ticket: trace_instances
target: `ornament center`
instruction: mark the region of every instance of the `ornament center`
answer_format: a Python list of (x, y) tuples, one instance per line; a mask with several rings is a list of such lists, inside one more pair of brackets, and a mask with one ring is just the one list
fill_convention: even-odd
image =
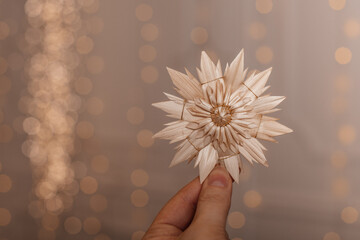
[(228, 125), (231, 121), (231, 112), (228, 106), (220, 106), (213, 108), (211, 112), (211, 118), (215, 125), (220, 127)]

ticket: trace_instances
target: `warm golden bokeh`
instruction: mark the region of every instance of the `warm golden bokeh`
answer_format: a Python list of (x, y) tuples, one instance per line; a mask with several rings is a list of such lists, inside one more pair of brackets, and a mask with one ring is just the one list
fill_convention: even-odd
[(141, 189), (138, 189), (132, 192), (130, 197), (131, 199), (131, 203), (136, 207), (143, 207), (147, 205), (149, 200), (149, 196), (147, 192)]
[(8, 68), (8, 62), (4, 58), (0, 56), (0, 75), (6, 73), (6, 72)]
[(135, 169), (131, 174), (131, 182), (137, 187), (141, 187), (146, 186), (149, 180), (149, 176), (147, 172), (145, 170), (141, 169)]
[(346, 1), (347, 0), (328, 0), (329, 4), (332, 9), (337, 11), (341, 10), (345, 7)]
[(99, 173), (106, 173), (108, 171), (109, 167), (109, 161), (107, 157), (103, 155), (95, 155), (91, 160), (91, 167), (94, 172)]
[(90, 37), (86, 36), (82, 36), (78, 38), (76, 42), (76, 48), (78, 52), (78, 53), (82, 54), (86, 54), (90, 53), (93, 49), (94, 47), (94, 43), (92, 39)]
[(101, 224), (99, 220), (95, 217), (89, 217), (85, 219), (83, 223), (83, 228), (86, 233), (90, 235), (94, 235), (98, 233), (101, 229)]
[(103, 101), (99, 98), (95, 97), (90, 97), (86, 102), (86, 109), (89, 114), (94, 115), (99, 115), (103, 113), (104, 105)]
[(93, 89), (93, 85), (92, 81), (88, 78), (84, 77), (80, 77), (76, 79), (74, 83), (74, 87), (77, 93), (82, 94), (80, 95), (85, 95), (89, 94), (92, 90)]
[(352, 53), (350, 49), (345, 47), (339, 47), (335, 52), (335, 59), (338, 63), (342, 65), (347, 64), (351, 61), (352, 57)]
[(6, 22), (0, 21), (0, 40), (4, 40), (5, 39), (9, 36), (10, 32), (10, 28), (8, 24)]
[(249, 25), (249, 29), (248, 29), (250, 37), (255, 40), (259, 40), (264, 38), (265, 37), (267, 32), (266, 27), (263, 23), (259, 22), (254, 22)]
[(325, 234), (322, 240), (341, 240), (340, 236), (338, 234), (334, 232), (329, 232)]
[(333, 195), (339, 198), (343, 198), (347, 196), (348, 196), (350, 190), (350, 186), (349, 185), (348, 180), (342, 177), (339, 177), (335, 179), (332, 184), (332, 191)]
[(88, 194), (88, 195), (93, 194), (97, 191), (98, 187), (98, 183), (96, 179), (92, 177), (88, 176), (86, 177), (84, 177), (80, 182), (80, 189), (81, 189), (83, 193)]
[(264, 64), (269, 64), (273, 59), (273, 50), (268, 46), (260, 46), (256, 51), (256, 59), (257, 59), (259, 63)]
[(76, 132), (79, 137), (83, 139), (87, 139), (91, 138), (94, 134), (94, 128), (93, 124), (87, 121), (82, 121), (78, 123), (76, 127)]
[(13, 138), (14, 134), (12, 129), (9, 125), (3, 124), (4, 125), (0, 125), (0, 143), (6, 143), (10, 142)]
[(345, 207), (341, 212), (341, 218), (344, 222), (348, 224), (352, 224), (356, 222), (358, 220), (358, 216), (359, 214), (357, 210), (355, 208), (351, 207)]
[(64, 222), (64, 228), (66, 232), (72, 235), (78, 234), (81, 231), (82, 227), (82, 223), (80, 219), (76, 217), (68, 217)]
[(157, 56), (157, 52), (155, 48), (153, 46), (149, 45), (144, 45), (140, 47), (138, 52), (140, 60), (147, 63), (154, 61)]
[(353, 143), (355, 141), (356, 137), (356, 130), (354, 126), (349, 124), (345, 124), (341, 126), (340, 127), (338, 131), (338, 138), (341, 143), (345, 145), (349, 145)]
[(197, 27), (193, 29), (192, 30), (190, 35), (191, 41), (195, 44), (200, 45), (205, 44), (208, 40), (208, 32), (205, 28), (201, 27)]
[(141, 69), (141, 78), (145, 83), (149, 83), (150, 84), (154, 83), (158, 80), (159, 76), (159, 74), (157, 68), (151, 65), (147, 65)]
[(98, 213), (103, 212), (107, 209), (108, 202), (105, 196), (98, 194), (96, 195), (95, 195), (90, 198), (90, 203), (89, 201), (90, 206), (93, 211)]
[(104, 69), (105, 64), (103, 58), (102, 58), (98, 56), (90, 56), (86, 61), (86, 66), (88, 71), (92, 74), (100, 74)]
[(137, 135), (137, 141), (140, 146), (146, 148), (151, 147), (153, 144), (154, 143), (153, 134), (150, 130), (144, 129), (140, 131), (139, 131)]
[(231, 228), (238, 229), (242, 228), (245, 224), (246, 220), (245, 221), (245, 217), (243, 213), (236, 211), (232, 212), (228, 215), (228, 223)]
[(343, 29), (346, 36), (351, 39), (354, 39), (358, 37), (360, 33), (360, 24), (358, 20), (352, 19), (348, 19), (345, 23)]
[(136, 18), (140, 21), (144, 22), (148, 21), (152, 18), (153, 14), (153, 10), (151, 6), (147, 4), (140, 4), (136, 7), (135, 12)]
[(10, 91), (12, 83), (10, 79), (7, 77), (3, 75), (1, 76), (0, 77), (0, 96), (6, 94)]
[[(9, 176), (8, 176), (4, 174), (0, 174), (0, 193), (4, 193), (9, 192), (12, 187), (12, 182)], [(1, 170), (1, 165), (0, 167), (0, 172)]]
[(141, 29), (141, 35), (143, 39), (150, 42), (155, 41), (158, 37), (159, 33), (159, 29), (158, 28), (155, 24), (149, 23), (145, 24), (144, 24)]
[(271, 12), (273, 7), (273, 1), (271, 0), (256, 0), (256, 9), (259, 13), (263, 14), (267, 14)]
[(347, 163), (347, 156), (345, 152), (341, 151), (335, 151), (331, 156), (331, 163), (334, 168), (340, 169), (344, 169)]
[(245, 205), (250, 208), (255, 208), (259, 206), (262, 202), (262, 197), (260, 193), (254, 190), (250, 190), (245, 193), (243, 199)]
[(11, 221), (11, 214), (8, 209), (4, 208), (0, 208), (0, 227), (5, 226), (7, 226)]

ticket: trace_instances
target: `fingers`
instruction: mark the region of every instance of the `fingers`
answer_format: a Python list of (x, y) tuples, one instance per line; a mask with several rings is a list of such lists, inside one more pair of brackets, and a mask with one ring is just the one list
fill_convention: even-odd
[(201, 187), (201, 185), (198, 177), (197, 177), (187, 185), (178, 192), (163, 208), (153, 222), (152, 226), (159, 224), (163, 224), (170, 225), (174, 226), (182, 231), (189, 225), (193, 218), (195, 211), (197, 202)]
[(213, 170), (203, 184), (198, 201), (197, 209), (195, 215), (193, 223), (199, 227), (203, 226), (203, 225), (209, 229), (213, 228), (216, 229), (221, 229), (225, 230), (226, 221), (231, 202), (232, 188), (232, 180), (227, 171), (222, 167), (218, 166)]

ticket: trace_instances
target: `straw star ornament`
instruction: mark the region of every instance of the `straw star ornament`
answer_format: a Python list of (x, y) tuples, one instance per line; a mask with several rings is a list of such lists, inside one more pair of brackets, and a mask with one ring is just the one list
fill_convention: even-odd
[(170, 165), (173, 166), (182, 162), (195, 160), (195, 167), (199, 166), (200, 183), (204, 181), (214, 167), (219, 163), (223, 165), (238, 184), (242, 156), (252, 164), (256, 162), (268, 167), (264, 152), (265, 148), (258, 139), (276, 142), (273, 137), (292, 132), (289, 128), (277, 122), (278, 119), (265, 115), (280, 110), (275, 107), (283, 101), (286, 97), (279, 96), (261, 95), (269, 88), (266, 84), (271, 72), (271, 68), (258, 73), (247, 74), (247, 69), (244, 69), (244, 52), (242, 49), (231, 64), (226, 67), (223, 75), (220, 61), (215, 65), (203, 50), (201, 57), (201, 70), (197, 69), (199, 81), (185, 68), (186, 74), (168, 68), (169, 74), (178, 92), (183, 98), (178, 97), (165, 93), (169, 100), (152, 104), (167, 113), (170, 117), (178, 120), (171, 122), (162, 130), (154, 135), (154, 137), (170, 140), (170, 143), (181, 142), (177, 147), (177, 151)]

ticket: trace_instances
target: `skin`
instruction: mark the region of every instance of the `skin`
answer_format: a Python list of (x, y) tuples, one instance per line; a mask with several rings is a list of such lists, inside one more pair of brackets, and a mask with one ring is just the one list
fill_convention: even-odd
[(232, 180), (227, 171), (222, 166), (216, 166), (201, 186), (198, 176), (178, 192), (161, 210), (145, 234), (142, 240), (186, 240), (190, 239), (197, 240), (228, 240), (229, 238), (225, 229), (226, 221), (231, 203), (232, 185)]

